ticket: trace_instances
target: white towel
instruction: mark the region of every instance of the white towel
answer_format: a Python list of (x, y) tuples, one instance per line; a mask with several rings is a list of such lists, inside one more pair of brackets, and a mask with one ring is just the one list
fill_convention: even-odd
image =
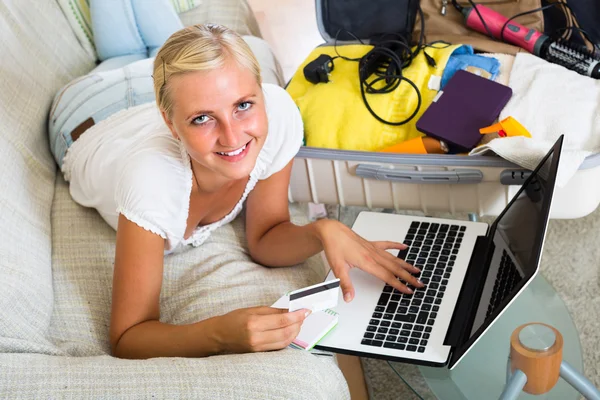
[(587, 156), (600, 152), (600, 81), (582, 75), (558, 65), (552, 64), (528, 53), (518, 53), (515, 58), (508, 85), (513, 89), (513, 96), (501, 113), (500, 120), (512, 115), (531, 133), (532, 138), (516, 137), (494, 139), (487, 144), (471, 151), (471, 155), (480, 154), (491, 151), (508, 160), (528, 169), (534, 169), (561, 134), (565, 135), (556, 185), (560, 187), (564, 187), (577, 171)]

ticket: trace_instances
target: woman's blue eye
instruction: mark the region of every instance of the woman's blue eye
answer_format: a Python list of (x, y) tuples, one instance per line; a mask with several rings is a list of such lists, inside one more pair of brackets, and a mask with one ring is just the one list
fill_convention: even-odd
[(203, 123), (207, 122), (208, 118), (208, 116), (206, 115), (200, 115), (192, 120), (192, 124), (193, 123), (197, 125), (203, 124)]
[(250, 102), (243, 102), (238, 105), (238, 109), (241, 111), (243, 111), (247, 110), (251, 107), (252, 103)]

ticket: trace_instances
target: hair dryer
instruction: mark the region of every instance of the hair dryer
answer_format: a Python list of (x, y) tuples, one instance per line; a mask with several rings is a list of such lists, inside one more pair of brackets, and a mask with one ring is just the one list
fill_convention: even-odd
[(548, 36), (533, 29), (526, 28), (522, 25), (509, 20), (508, 18), (489, 8), (479, 4), (472, 7), (461, 7), (460, 11), (464, 14), (466, 26), (485, 35), (491, 34), (495, 38), (520, 47), (541, 58), (553, 63), (558, 64), (582, 74), (600, 80), (600, 60), (584, 46), (569, 42), (562, 39), (553, 40)]

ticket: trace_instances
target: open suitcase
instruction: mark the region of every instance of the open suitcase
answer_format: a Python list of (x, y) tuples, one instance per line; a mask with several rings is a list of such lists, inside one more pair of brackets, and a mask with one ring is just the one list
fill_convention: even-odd
[[(475, 213), (481, 216), (497, 216), (505, 207), (526, 177), (528, 171), (497, 156), (428, 155), (401, 154), (327, 149), (303, 146), (295, 158), (289, 191), (289, 200), (293, 202), (309, 202), (373, 208), (389, 208), (397, 210), (416, 210), (426, 214), (434, 212), (465, 213)], [(597, 183), (600, 178), (600, 153), (587, 158), (575, 175), (565, 187), (556, 187), (551, 217), (570, 219), (582, 217), (594, 211), (600, 203), (600, 187)], [(333, 45), (337, 30), (326, 16), (331, 12), (330, 3), (346, 0), (316, 0), (316, 11), (319, 30), (327, 45)]]

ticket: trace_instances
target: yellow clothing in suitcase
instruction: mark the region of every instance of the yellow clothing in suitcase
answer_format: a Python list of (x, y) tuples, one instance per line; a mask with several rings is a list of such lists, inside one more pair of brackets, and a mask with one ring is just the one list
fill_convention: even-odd
[[(314, 84), (306, 80), (303, 74), (304, 67), (323, 53), (336, 57), (334, 46), (318, 47), (311, 53), (295, 73), (286, 89), (300, 109), (304, 124), (306, 145), (313, 147), (352, 150), (377, 151), (412, 138), (423, 136), (415, 127), (417, 121), (431, 103), (438, 91), (427, 88), (429, 80), (432, 75), (441, 77), (450, 56), (459, 45), (453, 45), (441, 49), (429, 47), (425, 50), (436, 62), (436, 67), (429, 66), (422, 50), (409, 67), (403, 70), (403, 75), (415, 83), (421, 94), (422, 103), (418, 113), (413, 119), (404, 125), (394, 126), (380, 122), (371, 115), (362, 100), (358, 72), (358, 63), (338, 58), (334, 60), (334, 68), (330, 75), (330, 82)], [(417, 95), (414, 89), (409, 83), (403, 81), (393, 92), (384, 94), (365, 94), (369, 104), (375, 113), (385, 120), (394, 122), (403, 120), (412, 114), (417, 104)], [(350, 58), (360, 58), (372, 49), (372, 45), (338, 45), (337, 49), (342, 56)]]

